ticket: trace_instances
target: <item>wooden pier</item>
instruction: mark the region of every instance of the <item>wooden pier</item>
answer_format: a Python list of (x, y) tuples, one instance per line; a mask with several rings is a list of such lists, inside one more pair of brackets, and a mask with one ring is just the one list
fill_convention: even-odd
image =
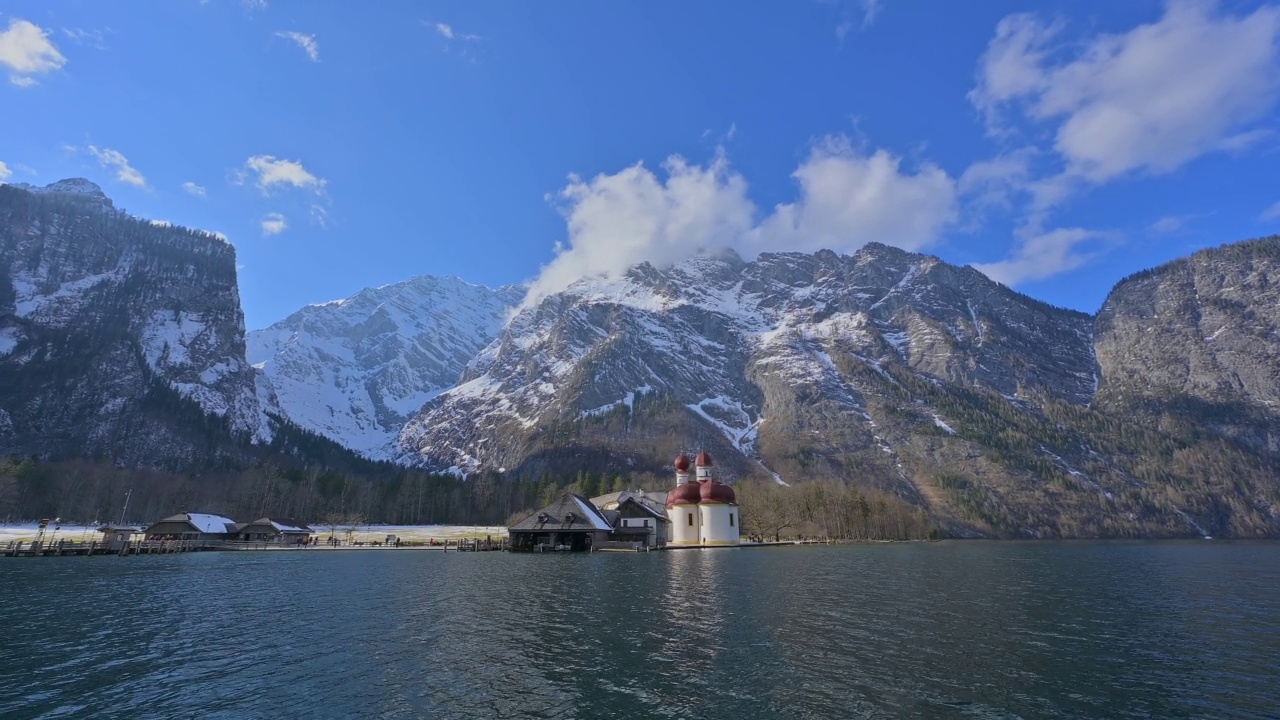
[(221, 549), (212, 544), (186, 540), (137, 540), (113, 547), (111, 543), (100, 541), (77, 541), (64, 539), (51, 542), (29, 541), (10, 541), (4, 548), (4, 557), (38, 557), (79, 555), (83, 556), (104, 555), (116, 555), (121, 556), (151, 554), (163, 554)]
[(123, 544), (100, 541), (78, 541), (65, 539), (52, 542), (30, 541), (10, 541), (3, 548), (3, 557), (41, 557), (79, 555), (88, 556), (105, 555), (128, 556), (206, 551), (315, 551), (338, 550), (387, 550), (406, 549), (466, 552), (486, 552), (508, 550), (507, 538), (499, 539), (465, 539), (435, 543), (424, 541), (402, 541), (398, 544), (381, 542), (336, 542), (332, 544), (310, 545), (272, 542), (172, 540), (134, 540)]

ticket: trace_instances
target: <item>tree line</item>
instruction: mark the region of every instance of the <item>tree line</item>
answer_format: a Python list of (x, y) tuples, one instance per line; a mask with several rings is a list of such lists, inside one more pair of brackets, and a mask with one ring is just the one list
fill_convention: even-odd
[[(650, 473), (608, 474), (581, 470), (572, 475), (544, 475), (535, 482), (497, 473), (477, 473), (466, 478), (399, 468), (378, 478), (326, 470), (317, 465), (287, 470), (268, 463), (240, 471), (196, 474), (121, 468), (95, 460), (42, 462), (27, 458), (0, 458), (0, 524), (48, 518), (79, 524), (118, 522), (145, 524), (178, 512), (208, 512), (246, 521), (266, 516), (295, 518), (318, 529), (364, 523), (422, 525), (442, 524), (495, 525), (513, 523), (568, 492), (589, 497), (625, 490), (666, 490), (673, 480)], [(736, 484), (744, 534), (773, 538), (904, 539), (937, 537), (938, 532), (919, 508), (893, 495), (832, 480), (815, 480), (790, 488), (768, 481), (746, 481)]]

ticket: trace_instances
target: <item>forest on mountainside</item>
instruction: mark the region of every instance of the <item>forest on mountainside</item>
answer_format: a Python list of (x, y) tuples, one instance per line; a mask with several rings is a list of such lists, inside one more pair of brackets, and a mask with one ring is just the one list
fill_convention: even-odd
[[(7, 524), (46, 518), (61, 518), (63, 523), (117, 522), (129, 496), (125, 522), (144, 524), (177, 512), (209, 512), (245, 521), (264, 516), (292, 517), (320, 527), (332, 524), (495, 525), (517, 521), (567, 491), (588, 497), (628, 489), (664, 489), (671, 483), (650, 473), (611, 476), (581, 471), (572, 476), (550, 476), (533, 483), (495, 473), (482, 473), (466, 478), (397, 469), (378, 479), (322, 469), (318, 466), (286, 470), (269, 463), (241, 471), (189, 474), (120, 468), (88, 460), (40, 462), (29, 459), (0, 458), (0, 523)], [(919, 509), (887, 494), (834, 481), (811, 482), (794, 488), (770, 482), (750, 481), (737, 484), (745, 534), (771, 538), (918, 539), (939, 537), (938, 530)]]

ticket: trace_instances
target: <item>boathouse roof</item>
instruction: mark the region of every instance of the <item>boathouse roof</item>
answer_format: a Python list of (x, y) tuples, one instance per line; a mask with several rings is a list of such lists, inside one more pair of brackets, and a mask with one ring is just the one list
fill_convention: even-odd
[(510, 527), (510, 531), (541, 531), (545, 530), (566, 531), (609, 531), (613, 528), (600, 511), (587, 499), (581, 496), (566, 493), (558, 499), (537, 512), (530, 515)]
[(199, 513), (179, 513), (160, 520), (151, 527), (166, 523), (186, 523), (200, 533), (209, 534), (225, 534), (235, 524), (233, 520), (218, 515)]
[(252, 525), (257, 526), (272, 526), (277, 532), (291, 534), (299, 533), (306, 534), (314, 532), (310, 527), (298, 520), (290, 518), (278, 518), (264, 517), (247, 524), (245, 527)]

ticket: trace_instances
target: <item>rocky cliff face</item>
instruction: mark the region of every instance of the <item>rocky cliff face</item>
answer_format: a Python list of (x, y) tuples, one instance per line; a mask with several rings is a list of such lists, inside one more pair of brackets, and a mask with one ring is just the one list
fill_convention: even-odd
[(387, 459), (404, 421), (438, 393), (455, 385), (467, 363), (497, 335), (509, 309), (518, 303), (522, 293), (512, 286), (494, 290), (452, 278), (423, 277), (363, 291), (347, 299), (307, 307), (265, 329), (248, 333), (248, 360), (261, 370), (287, 417), (301, 427), (336, 440), (371, 459)]
[(804, 464), (831, 470), (843, 465), (839, 458), (859, 448), (888, 453), (868, 411), (867, 388), (840, 368), (847, 362), (880, 374), (890, 364), (935, 381), (982, 388), (1035, 405), (1045, 397), (1082, 405), (1091, 399), (1095, 381), (1089, 316), (1048, 307), (999, 286), (972, 269), (955, 268), (936, 259), (873, 243), (853, 256), (770, 254), (748, 264), (735, 256), (698, 258), (688, 264), (664, 270), (641, 264), (617, 280), (588, 279), (519, 313), (473, 363), (463, 383), (443, 394), (406, 427), (400, 442), (404, 461), (470, 469), (485, 467), (516, 469), (534, 458), (536, 471), (550, 469), (535, 461), (540, 452), (562, 443), (563, 426), (661, 401), (680, 410), (663, 422), (676, 424), (662, 431), (687, 445), (718, 444), (743, 472), (791, 468), (796, 442), (809, 447)]
[(1280, 236), (1210, 249), (1125, 279), (1110, 293), (1097, 318), (1097, 353), (1105, 370), (1099, 392), (1099, 406), (1128, 411), (1168, 412), (1178, 408), (1196, 412), (1202, 422), (1271, 452), (1280, 451), (1280, 435), (1275, 434), (1280, 413)]
[[(832, 477), (889, 490), (921, 507), (952, 533), (1034, 537), (1217, 534), (1265, 535), (1280, 532), (1280, 490), (1266, 424), (1221, 422), (1216, 430), (1196, 427), (1207, 410), (1230, 417), (1222, 397), (1242, 398), (1254, 414), (1271, 406), (1275, 340), (1244, 298), (1265, 296), (1272, 272), (1253, 249), (1202, 276), (1237, 294), (1203, 302), (1234, 313), (1187, 323), (1185, 269), (1157, 273), (1154, 285), (1121, 286), (1099, 319), (1096, 358), (1094, 317), (1050, 307), (1009, 290), (968, 269), (873, 243), (852, 256), (775, 254), (748, 263), (736, 257), (703, 257), (669, 270), (641, 264), (617, 279), (587, 279), (520, 312), (470, 365), (462, 383), (434, 399), (406, 425), (399, 440), (401, 462), (460, 471), (495, 469), (534, 477), (582, 468), (659, 473), (673, 446), (710, 448), (728, 475), (771, 477), (782, 483)], [(1231, 349), (1205, 351), (1207, 340), (1231, 339)], [(1156, 410), (1140, 415), (1130, 411), (1135, 396)]]
[(105, 456), (123, 463), (175, 465), (222, 456), (238, 441), (268, 441), (272, 432), (255, 388), (255, 373), (244, 360), (244, 329), (237, 288), (233, 247), (212, 235), (180, 228), (157, 226), (117, 211), (96, 185), (85, 180), (66, 180), (46, 187), (0, 186), (0, 452), (52, 457)]

